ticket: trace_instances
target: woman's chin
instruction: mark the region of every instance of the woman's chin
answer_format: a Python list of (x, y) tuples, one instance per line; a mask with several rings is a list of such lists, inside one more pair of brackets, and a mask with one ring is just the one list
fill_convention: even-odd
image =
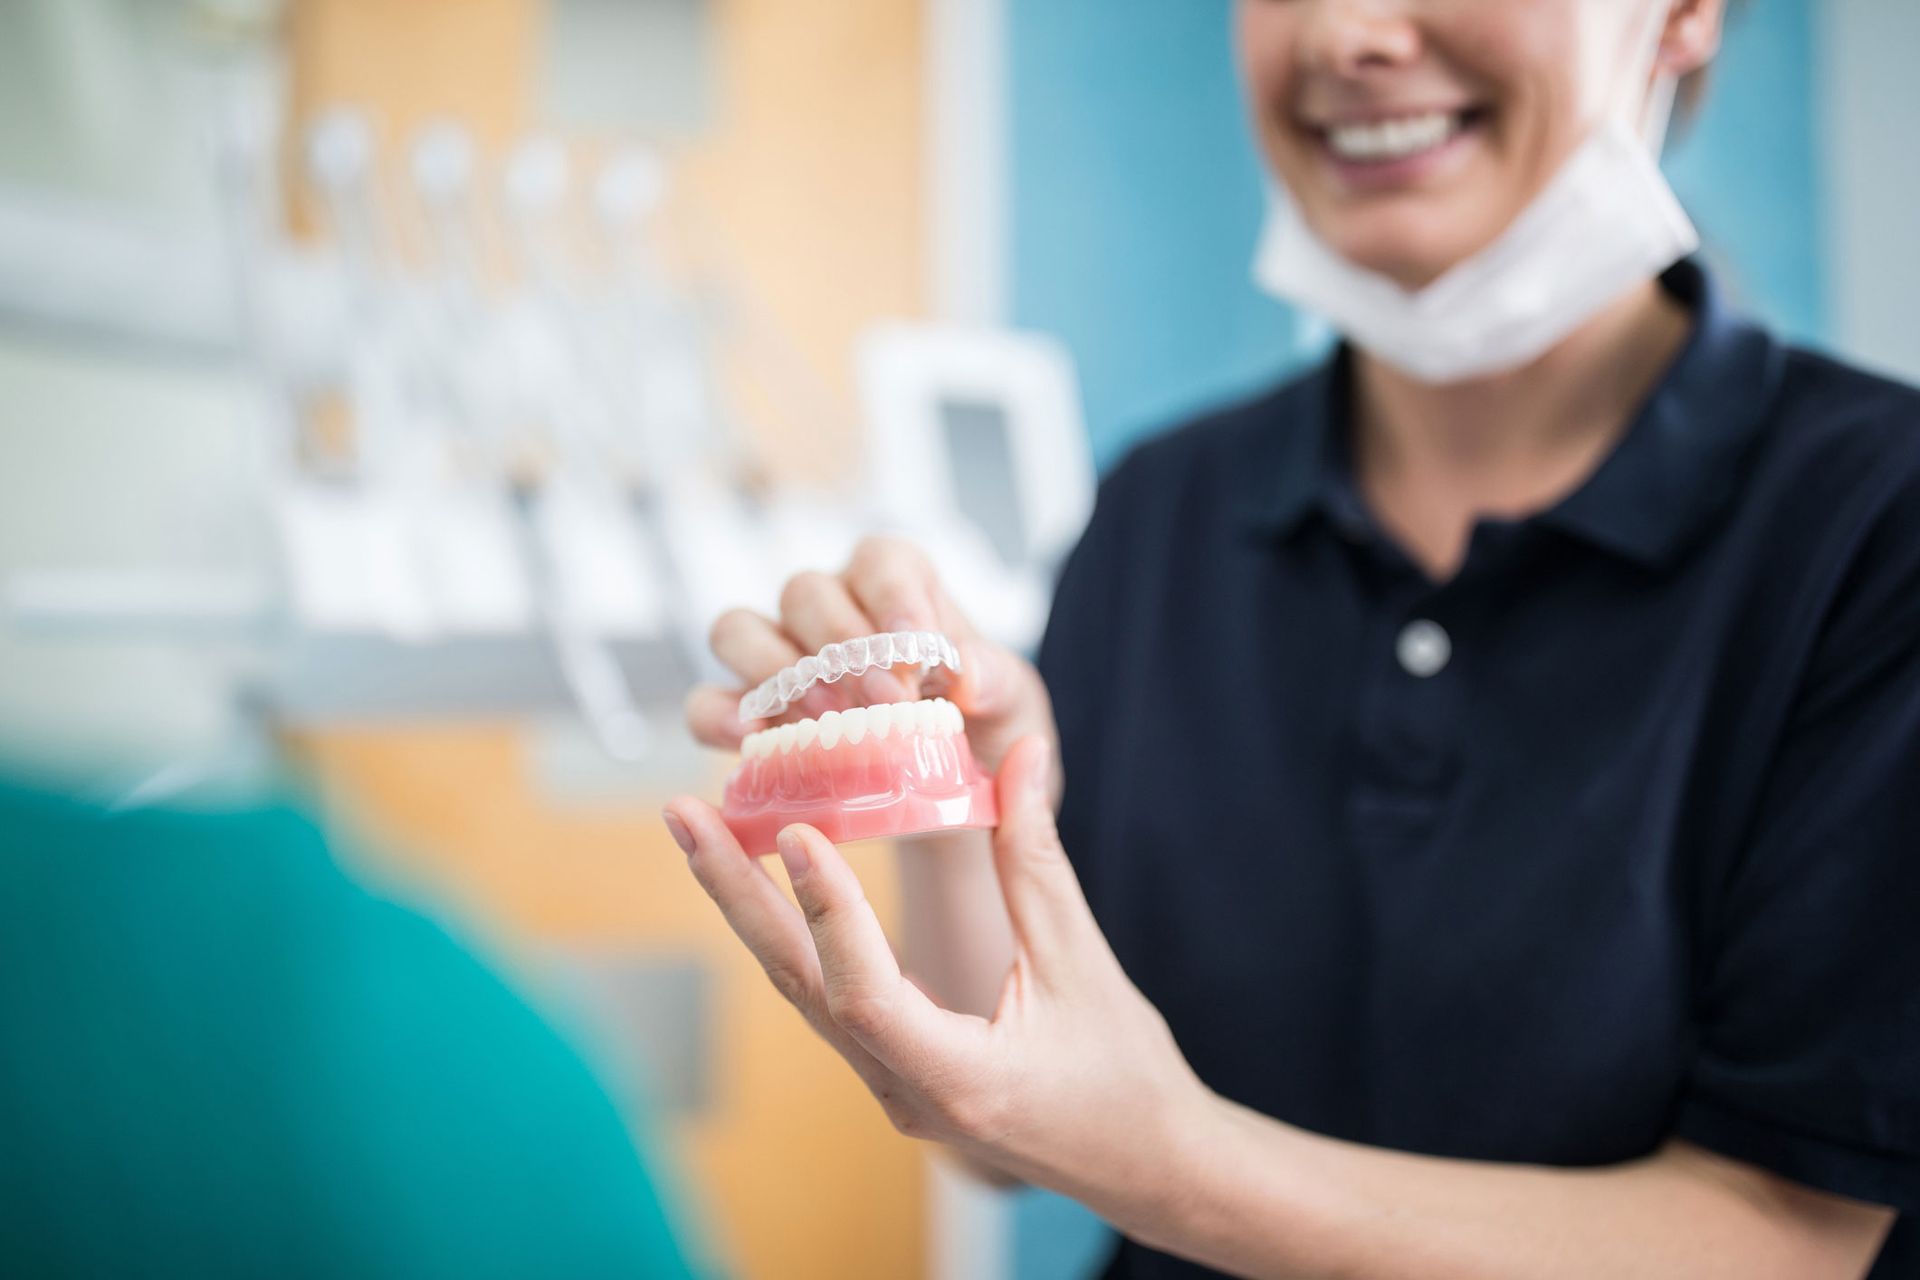
[(1327, 211), (1316, 217), (1309, 210), (1308, 223), (1326, 246), (1355, 267), (1392, 279), (1406, 289), (1417, 289), (1434, 281), (1497, 238), (1500, 226), (1481, 216), (1461, 217), (1461, 211), (1429, 201), (1397, 201), (1399, 207)]
[(1468, 256), (1470, 251), (1442, 245), (1422, 243), (1417, 239), (1384, 235), (1330, 240), (1329, 247), (1351, 264), (1371, 273), (1388, 278), (1409, 291), (1420, 289), (1438, 279)]

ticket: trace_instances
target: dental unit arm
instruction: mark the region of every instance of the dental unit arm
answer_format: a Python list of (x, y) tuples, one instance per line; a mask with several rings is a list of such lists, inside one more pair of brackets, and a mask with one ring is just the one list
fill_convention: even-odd
[[(998, 821), (992, 780), (973, 757), (959, 709), (941, 697), (836, 710), (748, 734), (742, 744), (742, 758), (725, 783), (722, 816), (749, 856), (772, 854), (778, 832), (791, 823), (808, 823), (837, 843), (961, 828), (991, 828)], [(948, 637), (932, 631), (902, 631), (831, 644), (776, 674), (740, 699), (741, 720), (772, 719), (784, 715), (814, 687), (873, 670), (918, 665), (923, 676), (937, 669), (960, 671), (959, 653)]]

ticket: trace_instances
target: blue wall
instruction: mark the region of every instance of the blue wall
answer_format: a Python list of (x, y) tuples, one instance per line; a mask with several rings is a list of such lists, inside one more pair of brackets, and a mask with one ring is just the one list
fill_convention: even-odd
[(1820, 170), (1816, 156), (1820, 127), (1819, 94), (1815, 79), (1817, 25), (1810, 0), (1753, 0), (1732, 19), (1721, 54), (1716, 61), (1704, 110), (1694, 128), (1676, 136), (1665, 168), (1702, 235), (1708, 255), (1723, 283), (1744, 307), (1794, 339), (1819, 344), (1828, 336), (1822, 253)]
[(1104, 467), (1136, 433), (1281, 369), (1291, 348), (1292, 328), (1287, 313), (1252, 289), (1247, 272), (1262, 205), (1258, 165), (1244, 126), (1230, 56), (1229, 4), (1219, 0), (1010, 0), (1012, 159), (1012, 299), (1016, 323), (1055, 332), (1068, 343), (1079, 363), (1095, 454)]
[[(1284, 308), (1253, 289), (1248, 268), (1262, 212), (1260, 170), (1242, 115), (1231, 59), (1229, 0), (1010, 0), (1013, 319), (1061, 336), (1078, 360), (1094, 453), (1104, 469), (1139, 435), (1274, 377), (1304, 358), (1305, 337)], [(1818, 217), (1812, 0), (1753, 0), (1730, 29), (1703, 117), (1673, 149), (1669, 169), (1725, 284), (1746, 306), (1797, 338), (1819, 340), (1825, 324)], [(1068, 1202), (1034, 1192), (1020, 1201), (1015, 1226), (1016, 1274), (1024, 1280), (1051, 1280), (1083, 1274), (1104, 1245), (1100, 1224)]]

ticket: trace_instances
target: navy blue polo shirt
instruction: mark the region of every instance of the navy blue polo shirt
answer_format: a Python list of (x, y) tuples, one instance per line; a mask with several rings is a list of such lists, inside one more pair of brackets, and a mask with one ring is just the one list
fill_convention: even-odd
[[(1058, 718), (1067, 785), (1059, 827), (1101, 924), (1130, 975), (1164, 1015), (1199, 1076), (1221, 1094), (1295, 1125), (1348, 1140), (1451, 1157), (1583, 1167), (1639, 1158), (1675, 1135), (1809, 1185), (1902, 1210), (1874, 1276), (1920, 1275), (1920, 588), (1920, 394), (1775, 342), (1728, 313), (1690, 262), (1662, 281), (1696, 316), (1690, 339), (1612, 454), (1564, 501), (1521, 520), (1481, 520), (1457, 576), (1436, 584), (1383, 533), (1356, 496), (1345, 462), (1347, 359), (1140, 446), (1104, 480), (1092, 522), (1063, 574), (1040, 660)], [(1205, 1273), (1125, 1242), (1109, 1274), (1134, 1278)]]

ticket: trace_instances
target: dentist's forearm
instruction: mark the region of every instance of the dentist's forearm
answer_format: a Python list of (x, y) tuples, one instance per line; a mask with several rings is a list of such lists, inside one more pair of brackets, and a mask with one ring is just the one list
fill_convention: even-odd
[(1892, 1211), (1805, 1189), (1769, 1173), (1677, 1141), (1644, 1159), (1600, 1168), (1568, 1169), (1426, 1157), (1334, 1140), (1300, 1130), (1210, 1096), (1183, 1129), (1188, 1136), (1159, 1197), (1088, 1196), (1126, 1232), (1156, 1247), (1235, 1274), (1296, 1280), (1359, 1280), (1416, 1275), (1437, 1280), (1612, 1277), (1851, 1278), (1865, 1274), (1892, 1220)]

